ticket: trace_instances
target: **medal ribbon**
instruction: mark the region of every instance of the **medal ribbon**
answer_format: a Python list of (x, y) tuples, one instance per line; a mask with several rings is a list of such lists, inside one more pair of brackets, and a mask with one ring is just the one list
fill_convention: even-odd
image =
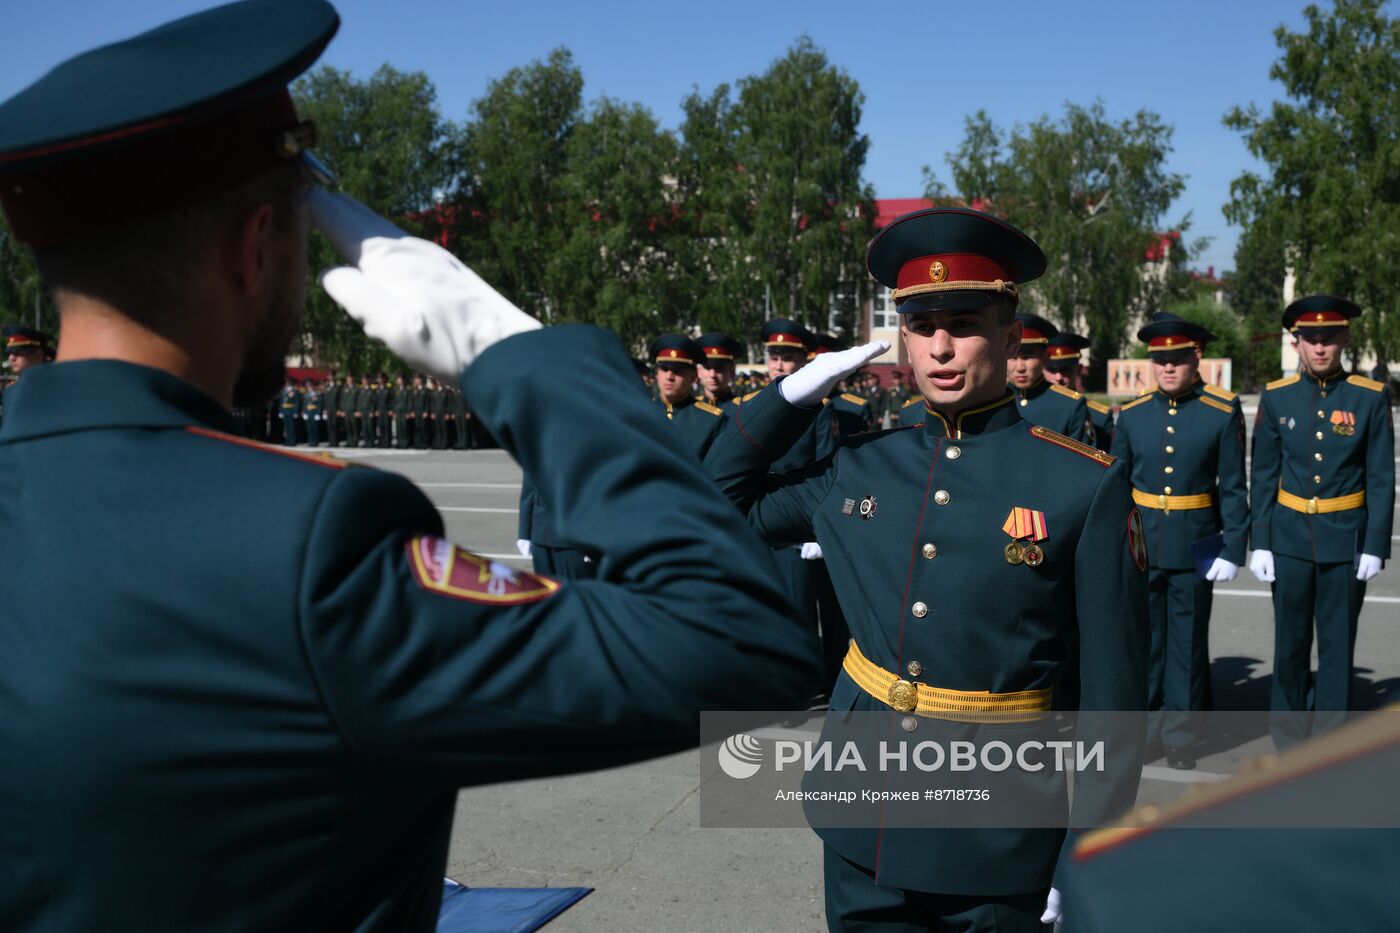
[(1011, 511), (1003, 525), (1003, 530), (1012, 538), (1017, 540), (1027, 538), (1034, 542), (1044, 540), (1049, 536), (1044, 512), (1021, 507), (1014, 507)]

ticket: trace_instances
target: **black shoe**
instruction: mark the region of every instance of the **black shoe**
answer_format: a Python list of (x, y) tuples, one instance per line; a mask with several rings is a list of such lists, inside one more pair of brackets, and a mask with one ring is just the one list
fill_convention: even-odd
[(1167, 753), (1167, 763), (1170, 768), (1178, 770), (1194, 770), (1198, 761), (1192, 753), (1185, 749), (1169, 749)]

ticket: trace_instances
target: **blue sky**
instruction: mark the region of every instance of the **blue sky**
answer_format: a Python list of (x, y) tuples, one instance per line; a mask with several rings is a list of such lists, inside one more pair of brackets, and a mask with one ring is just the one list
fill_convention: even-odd
[[(1220, 214), (1232, 179), (1254, 165), (1239, 136), (1221, 126), (1221, 117), (1233, 104), (1267, 104), (1281, 93), (1267, 74), (1278, 54), (1271, 31), (1280, 24), (1301, 28), (1303, 2), (1177, 0), (1171, 4), (1079, 0), (960, 3), (825, 2), (777, 3), (718, 0), (694, 4), (651, 2), (453, 2), (441, 0), (340, 0), (342, 27), (323, 60), (364, 77), (385, 61), (400, 69), (425, 71), (435, 83), (444, 115), (460, 121), (492, 78), (565, 44), (583, 70), (588, 100), (603, 95), (645, 104), (672, 130), (680, 120), (679, 101), (695, 86), (703, 91), (763, 70), (804, 32), (858, 81), (866, 97), (862, 129), (872, 140), (865, 173), (879, 197), (918, 196), (922, 191), (921, 167), (929, 163), (948, 179), (944, 155), (960, 140), (964, 115), (983, 107), (1002, 126), (1060, 112), (1065, 101), (1087, 104), (1100, 98), (1115, 119), (1149, 107), (1176, 127), (1171, 168), (1188, 176), (1186, 191), (1166, 219), (1172, 223), (1191, 211), (1193, 235), (1215, 238), (1195, 266), (1231, 269), (1237, 233)], [(199, 0), (0, 0), (0, 99), (19, 90), (63, 58), (214, 4)]]

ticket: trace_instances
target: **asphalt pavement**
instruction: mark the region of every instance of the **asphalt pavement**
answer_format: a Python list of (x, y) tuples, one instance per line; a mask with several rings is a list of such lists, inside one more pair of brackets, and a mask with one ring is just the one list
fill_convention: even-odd
[[(589, 885), (597, 890), (548, 926), (549, 931), (805, 931), (824, 930), (820, 843), (808, 830), (700, 828), (699, 821), (700, 752), (692, 751), (630, 766), (575, 776), (471, 788), (459, 794), (447, 874), (474, 887)], [(441, 512), (449, 538), (461, 546), (516, 566), (528, 566), (514, 550), (521, 469), (502, 451), (355, 451), (336, 452), (376, 468), (402, 473), (418, 484)], [(1236, 580), (1216, 587), (1211, 632), (1213, 689), (1217, 709), (1267, 709), (1272, 656), (1272, 615), (1268, 589), (1243, 568)], [(1391, 565), (1370, 584), (1357, 638), (1355, 679), (1358, 708), (1371, 708), (1400, 700), (1400, 571)], [(1146, 766), (1138, 802), (1161, 802), (1179, 796), (1189, 784), (1214, 780), (1237, 769), (1240, 761), (1273, 751), (1266, 735), (1244, 736), (1203, 756), (1194, 772), (1171, 771), (1160, 759)], [(1253, 423), (1253, 399), (1245, 399), (1247, 421)]]

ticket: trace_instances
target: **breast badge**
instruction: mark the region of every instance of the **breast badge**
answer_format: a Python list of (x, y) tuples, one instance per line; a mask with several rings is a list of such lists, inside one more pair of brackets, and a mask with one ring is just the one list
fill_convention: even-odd
[(1038, 542), (1048, 539), (1048, 527), (1044, 512), (1016, 506), (1011, 511), (1003, 525), (1003, 531), (1014, 540), (1003, 548), (1003, 556), (1007, 563), (1014, 565), (1022, 564), (1034, 568), (1044, 562), (1045, 554)]
[(1338, 410), (1331, 412), (1330, 421), (1334, 433), (1340, 436), (1353, 436), (1355, 432), (1355, 414)]

